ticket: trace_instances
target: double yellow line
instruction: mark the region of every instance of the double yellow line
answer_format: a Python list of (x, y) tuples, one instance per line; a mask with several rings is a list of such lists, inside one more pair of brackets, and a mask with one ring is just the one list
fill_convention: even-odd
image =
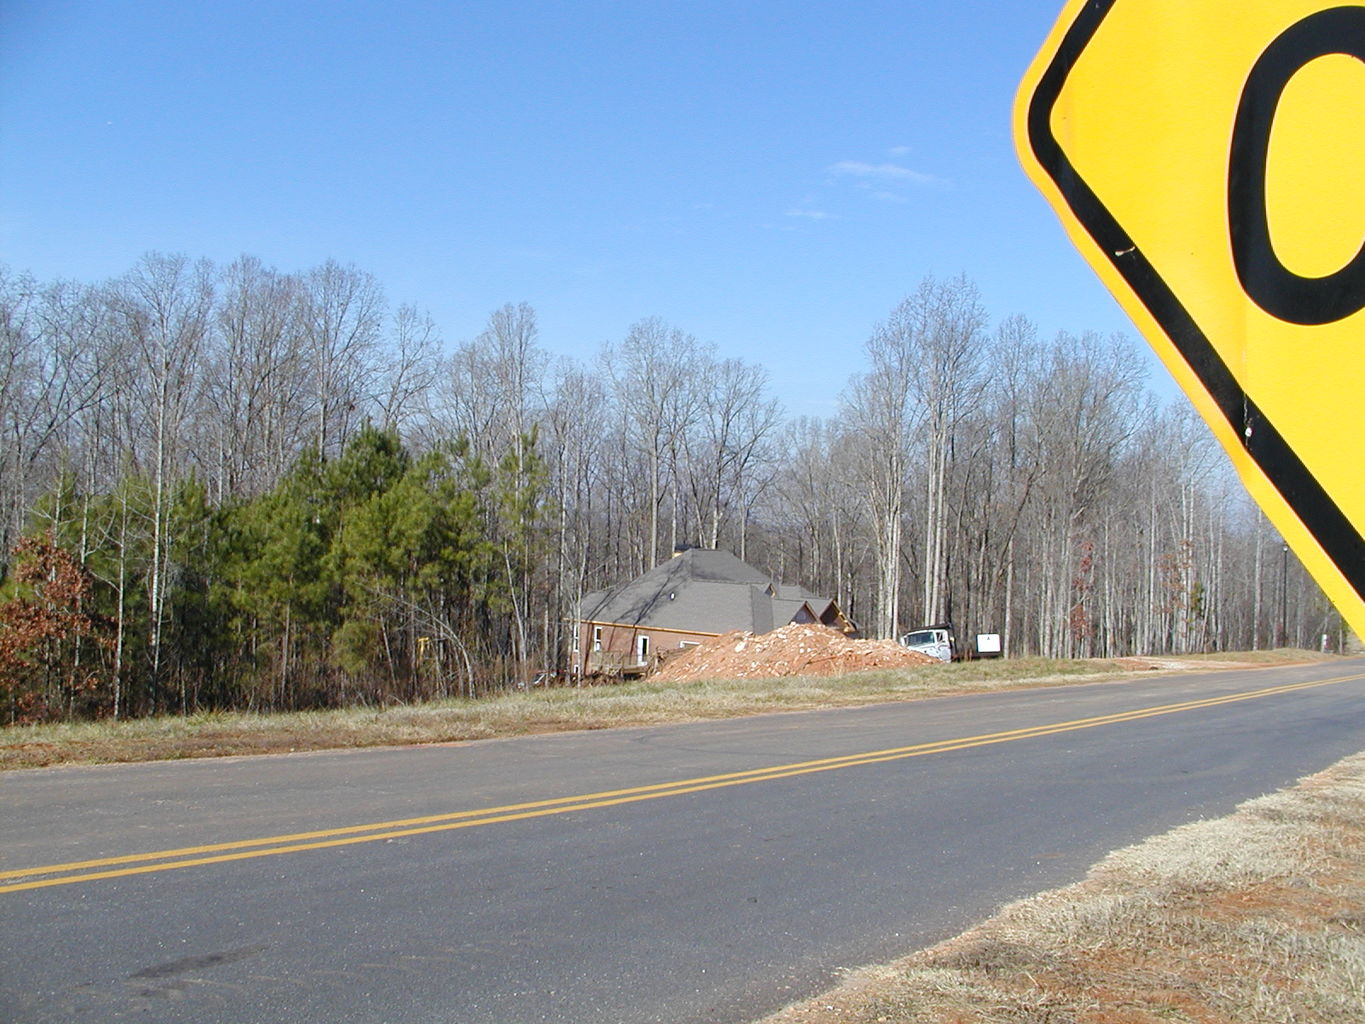
[(1225, 696), (1196, 700), (1012, 730), (637, 787), (414, 818), (28, 868), (0, 872), (0, 894), (379, 841), (597, 809), (730, 787), (912, 758), (1157, 717), (1364, 679), (1365, 673), (1279, 686)]

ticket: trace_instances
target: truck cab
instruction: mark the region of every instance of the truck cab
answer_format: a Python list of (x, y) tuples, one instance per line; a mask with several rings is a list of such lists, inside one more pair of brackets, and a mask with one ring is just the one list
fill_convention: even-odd
[(899, 642), (904, 646), (944, 662), (952, 661), (956, 652), (952, 631), (946, 626), (929, 626), (913, 630), (901, 636)]

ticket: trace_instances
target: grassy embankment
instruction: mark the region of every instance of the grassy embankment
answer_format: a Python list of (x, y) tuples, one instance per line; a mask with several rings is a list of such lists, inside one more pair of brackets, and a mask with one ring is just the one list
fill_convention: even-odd
[(1361, 753), (1280, 793), (1248, 801), (1228, 818), (1194, 823), (1110, 855), (1076, 885), (1020, 901), (964, 934), (894, 964), (852, 972), (839, 988), (770, 1017), (763, 1024), (1164, 1024), (1360, 1024), (1365, 1021), (1365, 755)]
[(66, 764), (106, 763), (462, 741), (539, 733), (725, 718), (776, 711), (842, 707), (962, 693), (1074, 683), (1165, 669), (1301, 661), (1322, 657), (1309, 652), (1288, 650), (1175, 659), (1055, 660), (1031, 658), (925, 666), (908, 670), (863, 672), (841, 677), (706, 681), (667, 685), (648, 682), (511, 692), (475, 700), (452, 700), (425, 704), (281, 714), (212, 713), (128, 721), (26, 726), (0, 728), (0, 770)]

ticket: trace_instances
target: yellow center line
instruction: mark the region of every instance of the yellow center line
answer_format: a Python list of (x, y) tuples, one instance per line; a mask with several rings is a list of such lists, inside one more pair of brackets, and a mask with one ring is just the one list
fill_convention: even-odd
[(12, 870), (0, 872), (0, 879), (25, 879), (0, 886), (0, 894), (291, 853), (365, 843), (597, 809), (748, 784), (985, 746), (1179, 713), (1364, 679), (1364, 673), (1321, 680), (1283, 685), (1230, 695), (1193, 700), (1005, 731), (628, 788), (428, 816)]

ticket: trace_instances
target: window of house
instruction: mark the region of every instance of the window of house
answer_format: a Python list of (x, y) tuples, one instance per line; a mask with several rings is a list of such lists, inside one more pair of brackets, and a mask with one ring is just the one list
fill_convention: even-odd
[(603, 629), (599, 626), (593, 627), (593, 652), (600, 652), (602, 649), (602, 639)]
[(650, 637), (642, 635), (637, 638), (637, 656), (638, 664), (643, 665), (648, 664), (650, 645)]

